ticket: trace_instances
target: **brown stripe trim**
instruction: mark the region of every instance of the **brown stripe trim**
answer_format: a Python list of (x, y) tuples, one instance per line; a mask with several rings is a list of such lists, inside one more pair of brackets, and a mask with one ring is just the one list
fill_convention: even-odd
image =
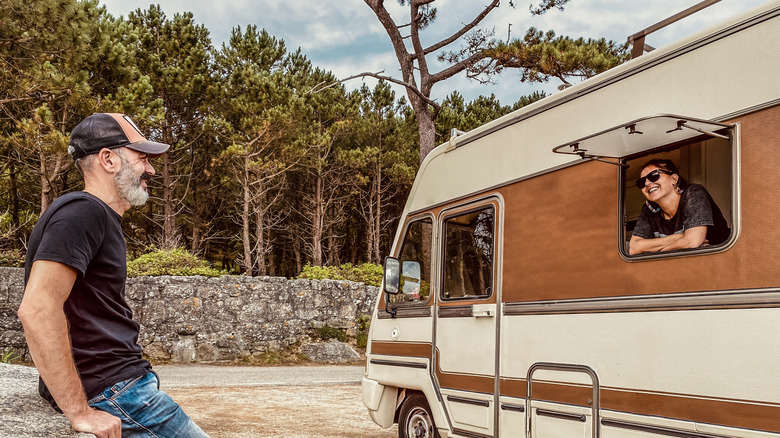
[(570, 314), (666, 311), (692, 310), (739, 309), (780, 307), (780, 290), (773, 288), (742, 291), (727, 291), (695, 293), (665, 294), (661, 295), (583, 299), (525, 302), (512, 302), (504, 304), (504, 315)]
[(500, 395), (518, 398), (526, 398), (527, 394), (527, 386), (526, 379), (522, 379), (500, 378)]
[[(542, 400), (586, 407), (592, 407), (593, 390), (591, 385), (582, 385), (552, 382), (537, 380), (533, 380), (533, 388), (534, 400)], [(500, 379), (500, 386), (501, 395), (522, 398), (527, 398), (527, 387), (525, 379)]]
[(774, 432), (780, 432), (780, 405), (769, 405), (761, 403), (739, 400), (709, 399), (688, 395), (638, 392), (612, 389), (602, 389), (601, 394), (601, 405), (603, 409), (607, 409), (641, 414), (683, 419), (697, 422)]
[(439, 359), (440, 355), (438, 353), (436, 359), (436, 376), (440, 387), (444, 389), (450, 389), (475, 392), (486, 394), (494, 394), (494, 378), (491, 376), (460, 373), (448, 373), (441, 370)]
[(371, 354), (387, 355), (396, 356), (417, 357), (426, 358), (430, 360), (432, 355), (432, 343), (404, 342), (389, 342), (375, 341), (371, 343)]
[[(677, 419), (688, 421), (771, 432), (780, 432), (780, 404), (744, 400), (707, 398), (700, 396), (602, 387), (600, 393), (601, 410), (610, 410), (642, 415)], [(593, 394), (590, 385), (581, 385), (538, 381), (534, 381), (534, 399), (580, 406), (590, 406), (588, 402)], [(526, 380), (502, 378), (500, 382), (501, 395), (519, 398), (526, 398)]]

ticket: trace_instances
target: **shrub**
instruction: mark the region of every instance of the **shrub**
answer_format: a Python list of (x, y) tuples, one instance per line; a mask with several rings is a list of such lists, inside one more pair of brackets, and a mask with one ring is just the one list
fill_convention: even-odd
[(322, 340), (326, 341), (330, 339), (336, 339), (341, 342), (346, 342), (347, 336), (345, 332), (337, 328), (326, 325), (320, 328), (316, 328), (315, 331), (316, 335)]
[(366, 349), (368, 340), (368, 334), (370, 326), (371, 319), (370, 315), (363, 314), (358, 317), (357, 324), (356, 344), (358, 348)]
[(7, 251), (0, 251), (0, 266), (9, 267), (23, 267), (25, 263), (25, 256), (21, 251), (17, 250), (9, 250)]
[(226, 274), (225, 271), (218, 270), (210, 267), (208, 261), (200, 259), (186, 250), (181, 248), (170, 250), (157, 250), (153, 252), (142, 255), (134, 260), (128, 262), (128, 276), (132, 277), (141, 276), (159, 276), (163, 275), (180, 276), (192, 276), (197, 275), (209, 277), (214, 277)]
[(342, 280), (360, 282), (370, 286), (380, 286), (383, 275), (383, 266), (370, 263), (366, 263), (359, 265), (354, 265), (347, 263), (340, 266), (312, 266), (308, 264), (304, 267), (298, 278), (317, 280), (329, 279), (334, 280)]
[(358, 348), (365, 349), (367, 348), (368, 340), (368, 333), (361, 333), (363, 332), (356, 334), (356, 345)]
[(320, 280), (326, 279), (337, 280), (346, 280), (341, 275), (337, 267), (323, 266), (312, 266), (307, 263), (300, 274), (297, 278), (303, 279)]

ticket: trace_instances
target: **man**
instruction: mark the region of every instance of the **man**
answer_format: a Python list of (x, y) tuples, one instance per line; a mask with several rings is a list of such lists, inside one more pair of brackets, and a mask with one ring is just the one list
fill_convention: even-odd
[(165, 153), (170, 145), (147, 141), (128, 116), (101, 113), (89, 116), (72, 130), (68, 151), (85, 179), (84, 191), (64, 195), (51, 204), (36, 225), (29, 239), (25, 271), (25, 292), (18, 314), (24, 328), (30, 354), (40, 374), (39, 393), (56, 408), (64, 413), (75, 431), (94, 433), (97, 437), (208, 437), (168, 395), (159, 390), (159, 382), (137, 341), (140, 328), (124, 298), (126, 274), (126, 246), (121, 227), (121, 217), (130, 207), (143, 205), (148, 197), (146, 179), (155, 172), (148, 159)]

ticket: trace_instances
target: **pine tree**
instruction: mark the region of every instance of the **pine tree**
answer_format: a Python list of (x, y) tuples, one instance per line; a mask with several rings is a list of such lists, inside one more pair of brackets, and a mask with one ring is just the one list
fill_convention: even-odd
[[(420, 161), (434, 148), (436, 140), (435, 119), (443, 107), (431, 98), (431, 92), (434, 85), (464, 71), (469, 78), (485, 82), (505, 68), (523, 68), (523, 79), (530, 81), (543, 81), (551, 77), (563, 79), (568, 76), (589, 76), (618, 64), (626, 59), (626, 47), (602, 40), (580, 40), (572, 41), (566, 38), (554, 39), (554, 34), (541, 35), (535, 30), (529, 30), (524, 41), (502, 44), (494, 38), (493, 31), (479, 28), (480, 23), (491, 13), (499, 8), (500, 0), (493, 0), (486, 6), (469, 22), (448, 37), (427, 46), (423, 46), (421, 33), (435, 22), (439, 15), (434, 0), (397, 0), (403, 6), (408, 6), (410, 21), (402, 24), (397, 23), (386, 8), (384, 0), (363, 0), (372, 10), (390, 38), (401, 70), (401, 79), (374, 73), (364, 73), (363, 76), (372, 76), (404, 86), (417, 120), (420, 144)], [(456, 43), (462, 43), (461, 49), (440, 52), (437, 57), (441, 61), (445, 61), (449, 65), (438, 72), (433, 72), (429, 63), (430, 56)], [(537, 7), (532, 9), (532, 13), (541, 14), (552, 8), (562, 9), (571, 0), (545, 0)], [(526, 56), (526, 53), (541, 52), (538, 57)], [(511, 51), (511, 47), (521, 48)], [(411, 46), (407, 47), (407, 38)], [(509, 7), (514, 6), (510, 0)]]

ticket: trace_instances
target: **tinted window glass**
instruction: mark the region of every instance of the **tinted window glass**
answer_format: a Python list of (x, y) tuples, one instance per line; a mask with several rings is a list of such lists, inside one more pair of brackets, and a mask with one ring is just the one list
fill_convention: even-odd
[(448, 298), (481, 297), (492, 295), (494, 245), (494, 207), (488, 207), (484, 209), (448, 218), (444, 224), (444, 236), (445, 234), (443, 297)]

